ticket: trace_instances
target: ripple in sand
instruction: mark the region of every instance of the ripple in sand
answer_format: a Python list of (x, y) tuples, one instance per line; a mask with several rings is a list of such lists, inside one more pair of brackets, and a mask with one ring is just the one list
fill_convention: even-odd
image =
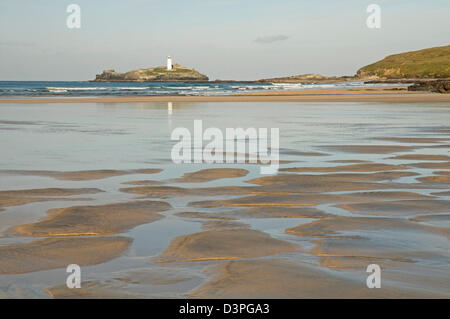
[[(403, 177), (409, 177), (419, 175), (413, 172), (396, 171), (390, 172), (378, 172), (370, 174), (346, 173), (338, 174), (340, 173), (319, 175), (297, 174), (281, 174), (274, 176), (270, 176), (252, 179), (248, 181), (248, 183), (267, 186), (273, 186), (280, 187), (284, 185), (289, 185), (293, 190), (314, 191), (342, 191), (348, 187), (352, 188), (357, 185), (361, 185), (361, 189), (365, 188), (363, 181), (375, 182), (397, 179)], [(369, 184), (376, 188), (377, 188), (377, 184)]]
[(247, 228), (250, 226), (247, 224), (243, 223), (234, 221), (216, 220), (209, 220), (211, 221), (207, 221), (202, 224), (202, 230), (226, 229), (232, 229)]
[(190, 183), (200, 183), (212, 181), (220, 179), (228, 178), (232, 178), (243, 177), (247, 175), (248, 171), (244, 169), (226, 168), (215, 168), (211, 169), (205, 169), (190, 173), (186, 173), (180, 178), (174, 180), (175, 182)]
[(94, 188), (80, 188), (76, 189), (70, 188), (45, 188), (41, 189), (32, 189), (18, 190), (0, 191), (0, 205), (4, 207), (17, 206), (29, 203), (37, 202), (50, 201), (60, 201), (67, 200), (71, 201), (82, 200), (87, 200), (89, 199), (71, 198), (66, 198), (61, 196), (73, 196), (78, 195), (93, 194), (103, 192), (102, 190)]
[(330, 145), (321, 147), (323, 148), (335, 151), (347, 152), (351, 153), (374, 154), (387, 154), (392, 153), (409, 151), (415, 149), (415, 147), (408, 146), (380, 145)]
[(127, 185), (131, 185), (148, 186), (155, 186), (163, 184), (163, 182), (162, 181), (146, 180), (141, 180), (137, 181), (134, 181), (124, 182), (120, 184)]
[(0, 248), (0, 274), (19, 274), (67, 267), (67, 265), (75, 263), (81, 266), (94, 265), (102, 263), (115, 258), (122, 254), (130, 245), (133, 239), (126, 237), (90, 237), (88, 238), (79, 237), (75, 238), (55, 238), (43, 239), (23, 244), (17, 244), (2, 246)]
[(323, 156), (330, 156), (330, 154), (317, 152), (305, 152), (299, 151), (292, 149), (288, 149), (280, 148), (279, 151), (280, 155), (281, 154), (296, 156), (304, 156), (308, 157)]
[(367, 289), (365, 279), (349, 279), (321, 269), (319, 267), (284, 259), (265, 259), (263, 260), (246, 260), (230, 261), (209, 267), (208, 272), (213, 274), (213, 278), (190, 293), (190, 297), (199, 298), (367, 298), (422, 297), (426, 296), (433, 297), (441, 295), (423, 291), (419, 292), (411, 290), (390, 287), (385, 282), (382, 289)]
[(179, 212), (181, 213), (177, 213), (174, 215), (184, 218), (203, 219), (208, 219), (227, 220), (231, 220), (235, 219), (232, 217), (224, 216), (221, 214), (217, 213), (213, 213), (193, 212)]
[(324, 212), (313, 207), (252, 207), (250, 208), (237, 210), (225, 213), (222, 213), (228, 216), (237, 216), (245, 218), (323, 218), (331, 215), (324, 213)]
[(450, 172), (442, 171), (436, 171), (438, 172), (434, 172), (435, 176), (430, 176), (418, 178), (418, 180), (422, 182), (423, 183), (430, 184), (450, 184)]
[(145, 186), (125, 188), (121, 188), (120, 191), (124, 192), (150, 196), (156, 198), (164, 198), (168, 196), (212, 196), (235, 195), (246, 195), (263, 194), (267, 196), (286, 195), (294, 193), (328, 192), (339, 191), (351, 191), (401, 187), (406, 187), (402, 184), (396, 185), (392, 185), (376, 183), (365, 183), (365, 181), (374, 182), (397, 179), (397, 178), (415, 176), (419, 174), (411, 172), (388, 172), (379, 172), (371, 174), (349, 174), (305, 175), (284, 174), (253, 179), (246, 182), (259, 186), (234, 186), (199, 188), (187, 188), (171, 186)]
[(450, 160), (450, 157), (443, 155), (437, 155), (419, 154), (407, 154), (403, 155), (399, 155), (394, 157), (392, 157), (388, 159), (405, 160), (421, 160), (440, 161), (446, 161)]
[(110, 282), (104, 282), (91, 280), (89, 281), (83, 281), (81, 289), (70, 289), (65, 285), (54, 286), (44, 290), (54, 299), (139, 299), (144, 297), (137, 294), (131, 294), (123, 291), (124, 285), (111, 284)]
[(406, 164), (407, 166), (420, 168), (439, 169), (450, 169), (450, 161), (446, 162), (434, 162), (430, 163), (428, 162), (418, 163)]
[(335, 235), (340, 234), (344, 238), (346, 237), (345, 232), (352, 231), (369, 231), (391, 229), (395, 230), (398, 229), (406, 229), (414, 231), (421, 230), (422, 232), (425, 228), (403, 219), (399, 219), (376, 217), (356, 217), (336, 216), (318, 220), (307, 224), (302, 224), (292, 228), (286, 229), (286, 233), (293, 234), (300, 236), (304, 236), (324, 238), (330, 235)]
[(84, 281), (79, 289), (70, 289), (65, 285), (61, 285), (50, 287), (45, 290), (52, 298), (59, 299), (121, 299), (136, 298), (167, 297), (172, 298), (181, 295), (188, 290), (200, 280), (197, 275), (190, 271), (185, 271), (184, 269), (176, 268), (152, 267), (121, 271), (111, 274), (111, 278), (107, 280), (96, 280)]
[(34, 170), (1, 170), (0, 173), (12, 174), (21, 175), (38, 176), (49, 177), (59, 180), (79, 181), (92, 180), (104, 179), (105, 178), (124, 175), (131, 174), (153, 174), (158, 173), (162, 171), (162, 169), (137, 169), (133, 170), (97, 170), (75, 171), (56, 171)]
[(432, 195), (439, 196), (450, 196), (450, 191), (446, 191), (444, 192), (439, 192), (431, 193)]
[(435, 222), (440, 224), (437, 224), (437, 225), (445, 227), (446, 223), (449, 225), (450, 219), (450, 214), (438, 214), (434, 215), (421, 215), (410, 218), (408, 219), (415, 222), (424, 222), (426, 223), (431, 222)]
[(450, 138), (446, 138), (424, 137), (380, 137), (376, 138), (373, 139), (377, 140), (380, 140), (397, 142), (406, 143), (417, 143), (421, 144), (425, 143), (438, 143), (444, 141), (444, 142), (450, 140)]
[(380, 216), (407, 216), (419, 214), (424, 214), (442, 212), (449, 212), (450, 201), (442, 200), (403, 200), (401, 201), (390, 201), (363, 203), (341, 204), (337, 206), (341, 208), (353, 213)]
[(188, 206), (200, 208), (221, 207), (240, 207), (263, 208), (284, 208), (289, 207), (302, 208), (325, 203), (350, 202), (360, 201), (359, 198), (346, 195), (320, 194), (313, 194), (315, 196), (295, 194), (293, 195), (278, 195), (274, 196), (268, 195), (258, 195), (226, 200), (218, 200), (204, 201), (190, 202)]
[(50, 215), (46, 218), (38, 222), (16, 226), (11, 229), (12, 232), (25, 236), (41, 237), (56, 236), (80, 236), (114, 234), (123, 232), (138, 225), (155, 221), (164, 217), (158, 213), (172, 208), (168, 203), (155, 201), (136, 201), (134, 202), (121, 203), (95, 206), (77, 206), (65, 208), (49, 210)]
[(298, 250), (298, 246), (285, 241), (275, 239), (268, 235), (259, 231), (248, 229), (214, 229), (178, 237), (172, 240), (169, 245), (160, 256), (155, 259), (160, 262), (198, 261), (219, 260), (259, 257), (293, 252)]
[(365, 172), (384, 171), (403, 170), (407, 168), (403, 166), (385, 164), (373, 163), (360, 163), (358, 164), (329, 167), (302, 167), (288, 168), (280, 169), (280, 171), (285, 172)]

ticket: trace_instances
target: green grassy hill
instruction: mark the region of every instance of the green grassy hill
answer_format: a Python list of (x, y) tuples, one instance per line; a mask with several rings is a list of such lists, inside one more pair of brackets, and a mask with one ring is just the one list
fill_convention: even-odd
[(447, 46), (437, 47), (415, 51), (392, 55), (389, 56), (380, 61), (364, 67), (358, 70), (357, 75), (360, 77), (371, 77), (375, 76), (381, 78), (391, 79), (402, 78), (445, 78), (450, 77), (450, 45)]

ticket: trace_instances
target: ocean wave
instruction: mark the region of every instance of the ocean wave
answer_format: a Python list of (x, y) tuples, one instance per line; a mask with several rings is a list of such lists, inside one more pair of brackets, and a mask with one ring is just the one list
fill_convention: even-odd
[(80, 96), (124, 96), (128, 95), (139, 96), (149, 96), (188, 95), (205, 96), (240, 94), (245, 94), (248, 92), (260, 92), (278, 90), (283, 91), (287, 91), (319, 89), (364, 87), (397, 85), (395, 84), (365, 84), (361, 82), (321, 83), (238, 83), (234, 82), (206, 83), (173, 83), (168, 82), (148, 83), (106, 83), (70, 82), (51, 82), (47, 81), (39, 82), (16, 82), (0, 81), (0, 96), (69, 96), (73, 97)]
[(148, 87), (46, 87), (46, 89), (50, 91), (52, 90), (56, 90), (77, 91), (85, 91), (94, 90), (92, 91), (101, 90), (108, 90), (112, 91), (119, 90), (146, 90), (150, 88)]

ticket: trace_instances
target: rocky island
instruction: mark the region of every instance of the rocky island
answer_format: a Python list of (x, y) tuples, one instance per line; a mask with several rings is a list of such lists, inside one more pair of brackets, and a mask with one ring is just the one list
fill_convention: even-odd
[(154, 67), (134, 70), (124, 73), (119, 73), (114, 70), (104, 70), (101, 74), (97, 74), (95, 80), (92, 82), (187, 82), (203, 82), (209, 80), (207, 76), (202, 74), (195, 70), (176, 64), (175, 63), (170, 70), (163, 66)]

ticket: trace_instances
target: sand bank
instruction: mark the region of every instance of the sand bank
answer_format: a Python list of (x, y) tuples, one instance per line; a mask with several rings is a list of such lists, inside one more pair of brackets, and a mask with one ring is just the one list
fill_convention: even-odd
[(351, 153), (372, 154), (385, 154), (410, 151), (415, 148), (411, 146), (391, 145), (330, 145), (321, 147), (329, 150), (345, 152)]
[(245, 209), (235, 210), (227, 213), (223, 213), (220, 215), (230, 216), (234, 216), (242, 218), (323, 218), (331, 215), (325, 213), (313, 207), (294, 207), (296, 208), (288, 207), (251, 207)]
[(119, 190), (123, 192), (146, 195), (152, 198), (162, 198), (178, 196), (209, 196), (232, 195), (240, 195), (251, 194), (257, 192), (256, 187), (248, 187), (230, 186), (222, 187), (200, 188), (188, 188), (172, 186), (138, 186), (140, 187), (122, 188)]
[(367, 289), (364, 276), (361, 280), (336, 276), (317, 267), (284, 259), (266, 259), (264, 260), (246, 260), (230, 261), (213, 266), (208, 269), (213, 275), (211, 280), (191, 292), (191, 297), (196, 298), (284, 298), (288, 299), (297, 298), (375, 298), (414, 297), (418, 298), (429, 297), (442, 297), (442, 295), (429, 293), (425, 291), (417, 292), (411, 290), (391, 288), (384, 283), (382, 289)]
[(407, 168), (403, 166), (383, 164), (371, 163), (360, 163), (358, 164), (329, 167), (298, 167), (281, 169), (278, 171), (287, 172), (348, 172), (363, 172), (382, 171), (403, 170)]
[(65, 285), (54, 286), (44, 290), (50, 295), (51, 299), (139, 299), (143, 297), (136, 294), (131, 294), (123, 292), (122, 287), (109, 284), (97, 281), (84, 281), (80, 289), (70, 289)]
[(248, 229), (241, 229), (217, 228), (212, 230), (208, 230), (175, 238), (171, 241), (169, 245), (160, 256), (156, 258), (157, 261), (162, 262), (197, 261), (218, 260), (223, 260), (259, 257), (293, 252), (298, 250), (298, 246), (285, 241), (275, 239), (268, 235), (259, 231)]
[(378, 137), (380, 138), (375, 138), (375, 140), (380, 140), (397, 142), (404, 143), (423, 144), (434, 143), (438, 143), (448, 141), (450, 140), (449, 138), (445, 138), (427, 137)]
[(0, 206), (6, 207), (13, 206), (17, 206), (35, 202), (52, 201), (65, 201), (90, 200), (85, 198), (74, 198), (62, 197), (65, 196), (69, 196), (91, 194), (102, 192), (100, 189), (92, 188), (80, 188), (76, 189), (60, 188), (45, 188), (41, 189), (28, 189), (20, 190), (0, 191)]
[(450, 205), (450, 201), (442, 200), (403, 200), (401, 201), (380, 201), (368, 203), (361, 203), (345, 204), (337, 205), (341, 208), (354, 213), (377, 216), (407, 216), (419, 214), (423, 214), (443, 212), (448, 212)]
[(224, 220), (211, 220), (203, 222), (202, 226), (202, 230), (226, 229), (235, 229), (244, 228), (244, 229), (249, 227), (249, 225), (244, 223), (234, 221)]
[[(52, 298), (59, 299), (117, 299), (140, 298), (151, 298), (153, 293), (157, 297), (163, 297), (157, 294), (159, 287), (163, 286), (162, 290), (165, 296), (171, 298), (176, 297), (179, 293), (180, 288), (176, 285), (193, 279), (194, 275), (190, 272), (177, 268), (163, 268), (154, 266), (150, 268), (142, 268), (130, 270), (119, 271), (111, 274), (111, 278), (106, 280), (92, 280), (83, 282), (80, 289), (70, 289), (65, 285), (60, 285), (51, 287), (45, 290)], [(150, 296), (142, 294), (143, 287), (146, 291), (150, 290)], [(172, 284), (172, 292), (166, 288)]]
[(4, 246), (0, 246), (0, 274), (18, 274), (60, 268), (64, 268), (71, 264), (75, 263), (81, 266), (94, 265), (102, 263), (117, 257), (127, 249), (133, 240), (127, 237), (98, 237), (84, 238), (80, 237), (78, 238), (57, 238), (43, 239), (23, 244), (15, 244)]
[(431, 193), (432, 195), (439, 196), (450, 196), (450, 191), (445, 191), (443, 192), (439, 192)]
[(138, 225), (155, 221), (164, 217), (158, 213), (172, 208), (169, 204), (164, 202), (150, 201), (136, 201), (134, 202), (112, 204), (97, 206), (76, 206), (67, 208), (55, 209), (49, 210), (50, 215), (46, 218), (35, 223), (27, 224), (16, 226), (10, 231), (23, 236), (43, 237), (56, 236), (90, 236), (121, 233)]
[(205, 169), (198, 171), (190, 173), (185, 173), (181, 178), (174, 180), (175, 182), (192, 183), (199, 183), (212, 181), (220, 179), (242, 177), (247, 175), (248, 171), (244, 169), (226, 168), (214, 168), (212, 169)]
[(448, 162), (425, 162), (419, 163), (407, 164), (408, 166), (421, 168), (438, 169), (446, 169), (450, 170), (450, 161), (446, 161)]
[(130, 181), (121, 183), (121, 184), (126, 185), (133, 185), (146, 186), (150, 186), (161, 185), (165, 182), (150, 180), (139, 180), (137, 181)]
[(440, 174), (436, 176), (430, 176), (419, 178), (417, 179), (423, 183), (430, 184), (450, 184), (450, 175), (442, 175)]
[[(286, 233), (293, 234), (300, 236), (320, 237), (325, 237), (331, 235), (342, 234), (351, 231), (363, 231), (386, 230), (390, 229), (393, 230), (404, 229), (414, 231), (423, 230), (427, 228), (421, 226), (404, 219), (363, 217), (356, 217), (336, 216), (318, 220), (307, 224), (303, 224), (292, 228), (286, 229)], [(427, 229), (432, 232), (432, 227)]]
[(181, 213), (177, 213), (174, 215), (184, 218), (204, 219), (223, 220), (233, 220), (236, 218), (225, 216), (221, 215), (223, 214), (215, 213), (193, 212), (179, 212)]
[(449, 161), (450, 157), (449, 156), (441, 155), (418, 154), (406, 154), (404, 155), (400, 155), (393, 157), (389, 158), (391, 159), (406, 160), (418, 160), (437, 161)]

